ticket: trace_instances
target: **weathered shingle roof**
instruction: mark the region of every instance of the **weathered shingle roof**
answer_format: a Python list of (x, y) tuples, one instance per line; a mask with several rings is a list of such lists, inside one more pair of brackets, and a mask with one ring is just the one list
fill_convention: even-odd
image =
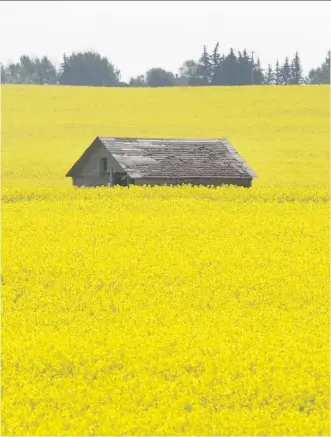
[[(206, 178), (210, 177), (217, 178), (248, 178), (257, 177), (253, 170), (248, 166), (229, 142), (225, 139), (151, 139), (129, 138), (98, 137), (97, 138), (112, 155), (131, 178), (183, 178), (190, 177), (197, 178), (201, 177)], [(78, 161), (66, 176), (72, 176), (78, 169)]]
[(225, 139), (136, 139), (132, 138), (128, 139), (118, 138), (100, 137), (100, 140), (131, 178), (162, 177), (172, 178), (191, 177), (209, 177), (242, 178), (256, 177), (255, 173), (245, 163), (230, 143)]

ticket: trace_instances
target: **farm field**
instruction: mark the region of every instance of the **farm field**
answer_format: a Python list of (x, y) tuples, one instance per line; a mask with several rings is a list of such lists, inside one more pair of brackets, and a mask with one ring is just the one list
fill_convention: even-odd
[[(115, 89), (6, 85), (2, 87), (2, 304), (1, 329), (2, 381), (2, 436), (64, 436), (155, 435), (330, 436), (330, 383), (329, 206), (330, 86), (242, 87), (152, 89)], [(64, 175), (97, 135), (156, 137), (226, 137), (258, 175), (251, 189), (228, 187), (130, 187), (75, 189)]]

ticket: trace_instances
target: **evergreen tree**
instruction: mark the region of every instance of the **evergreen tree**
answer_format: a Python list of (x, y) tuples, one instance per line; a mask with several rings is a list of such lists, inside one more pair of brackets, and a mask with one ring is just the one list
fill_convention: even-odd
[(308, 83), (313, 84), (330, 84), (330, 52), (329, 50), (326, 58), (322, 65), (316, 69), (313, 69), (309, 71), (308, 77), (307, 79)]
[(265, 82), (267, 85), (271, 85), (275, 83), (275, 75), (272, 68), (271, 64), (268, 64), (267, 73), (266, 72)]
[(257, 58), (257, 62), (254, 66), (254, 75), (253, 77), (254, 81), (253, 83), (257, 85), (262, 85), (265, 81), (263, 70), (261, 67), (260, 60), (261, 59)]
[(238, 51), (237, 58), (237, 85), (244, 85), (243, 70), (243, 56), (241, 52), (242, 51)]
[(302, 73), (301, 60), (300, 60), (298, 52), (297, 51), (291, 65), (291, 74), (290, 83), (293, 84), (297, 85), (301, 84), (303, 80)]
[(254, 74), (255, 70), (254, 53), (252, 50), (250, 61), (251, 69), (251, 79), (250, 83), (252, 86), (255, 82)]
[(288, 57), (286, 57), (283, 65), (281, 68), (281, 78), (282, 82), (284, 85), (288, 85), (290, 81), (291, 75), (291, 68), (290, 66)]
[(294, 62), (292, 60), (290, 67), (290, 75), (289, 84), (294, 84), (294, 80), (295, 72)]
[(224, 85), (237, 85), (238, 83), (238, 67), (237, 58), (234, 52), (233, 48), (231, 48), (229, 54), (225, 57), (223, 63), (222, 61), (222, 65), (223, 81)]
[(1, 78), (1, 82), (2, 84), (7, 83), (8, 83), (8, 78), (7, 71), (3, 64), (1, 62), (1, 74), (0, 72)]
[(238, 85), (250, 85), (252, 82), (252, 69), (251, 62), (246, 49), (244, 49), (243, 52), (244, 53), (238, 52), (238, 72), (237, 81)]
[(322, 65), (322, 83), (329, 84), (330, 84), (330, 59), (331, 55), (330, 50), (329, 50), (324, 62)]
[(206, 46), (204, 46), (203, 54), (199, 60), (199, 76), (200, 76), (202, 80), (204, 85), (206, 85), (210, 84), (212, 77), (212, 65), (211, 56), (208, 54)]
[(276, 61), (275, 70), (275, 84), (277, 85), (281, 85), (282, 83), (281, 67), (280, 66), (278, 58)]
[(219, 53), (219, 43), (217, 43), (213, 51), (211, 58), (211, 72), (212, 70), (211, 77), (211, 84), (214, 85), (220, 85), (222, 84), (221, 63), (221, 57)]

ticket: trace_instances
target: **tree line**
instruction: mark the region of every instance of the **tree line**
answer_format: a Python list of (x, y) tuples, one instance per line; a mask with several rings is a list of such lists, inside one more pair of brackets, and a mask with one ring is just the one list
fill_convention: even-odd
[(259, 57), (254, 58), (254, 52), (249, 53), (246, 49), (242, 51), (235, 51), (232, 47), (227, 55), (219, 53), (219, 42), (209, 54), (205, 45), (199, 60), (185, 60), (177, 75), (161, 68), (152, 68), (144, 74), (131, 78), (127, 83), (121, 81), (120, 71), (106, 58), (95, 52), (90, 52), (73, 53), (69, 56), (64, 55), (59, 69), (45, 56), (41, 58), (32, 58), (26, 55), (21, 56), (19, 62), (6, 65), (1, 64), (1, 83), (22, 84), (52, 84), (84, 86), (122, 87), (152, 87), (175, 86), (196, 86), (225, 85), (229, 86), (238, 85), (289, 85), (312, 84), (330, 84), (330, 50), (320, 66), (309, 71), (308, 75), (304, 78), (301, 60), (297, 51), (292, 59), (286, 58), (281, 62), (277, 59), (274, 65), (269, 64), (265, 70), (262, 67)]

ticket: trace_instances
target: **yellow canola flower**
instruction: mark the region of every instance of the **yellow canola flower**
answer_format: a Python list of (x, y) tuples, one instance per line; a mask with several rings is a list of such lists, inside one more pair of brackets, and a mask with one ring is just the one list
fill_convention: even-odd
[[(329, 360), (329, 258), (328, 113), (327, 100), (328, 87), (282, 87), (152, 90), (75, 89), (64, 87), (3, 86), (2, 289), (2, 434), (12, 436), (179, 435), (305, 436), (330, 435)], [(232, 141), (260, 176), (251, 190), (234, 187), (147, 187), (75, 189), (62, 176), (89, 141), (99, 134), (153, 136), (218, 136), (219, 130)]]

